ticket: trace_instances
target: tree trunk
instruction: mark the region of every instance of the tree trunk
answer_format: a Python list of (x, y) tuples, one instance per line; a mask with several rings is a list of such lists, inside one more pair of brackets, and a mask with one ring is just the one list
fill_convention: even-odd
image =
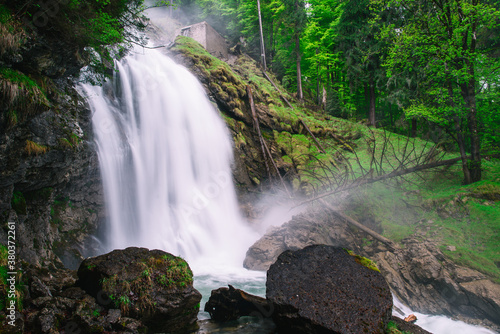
[(261, 58), (264, 71), (267, 71), (266, 59), (265, 54), (265, 50), (263, 32), (262, 20), (261, 15), (260, 0), (257, 0), (258, 8), (258, 14), (260, 30), (260, 36), (261, 54)]
[(477, 110), (475, 92), (475, 84), (473, 64), (469, 64), (469, 74), (471, 77), (467, 86), (466, 95), (465, 101), (469, 110), (468, 117), (469, 128), (471, 141), (471, 156), (472, 158), (469, 164), (469, 168), (472, 182), (476, 182), (481, 180), (481, 165), (480, 142), (478, 131), (477, 118)]
[[(317, 70), (316, 77), (317, 75), (316, 92), (316, 96), (317, 104), (319, 105), (321, 104), (320, 93), (320, 80), (319, 71), (320, 65), (318, 60), (317, 62)], [(316, 55), (320, 52), (318, 51), (320, 50), (316, 49)]]
[[(468, 114), (468, 120), (471, 142), (471, 160), (468, 167), (470, 172), (471, 182), (476, 182), (481, 180), (481, 165), (480, 142), (478, 131), (477, 118), (476, 93), (475, 90), (476, 82), (474, 64), (471, 58), (466, 58), (465, 63), (468, 74), (468, 83), (461, 85), (462, 95), (469, 111)], [(462, 39), (463, 43), (463, 49), (471, 55), (475, 53), (477, 36), (478, 18), (476, 17), (473, 22), (469, 33), (465, 32)], [(470, 41), (469, 47), (467, 47), (469, 39)]]
[(370, 75), (369, 86), (369, 121), (370, 125), (374, 127), (376, 126), (375, 107), (376, 98), (375, 93), (375, 85), (372, 77)]
[(296, 62), (297, 66), (297, 90), (298, 98), (299, 100), (303, 100), (302, 80), (301, 79), (301, 62), (300, 43), (300, 39), (298, 34), (297, 33), (295, 37), (296, 49), (296, 54), (297, 58)]
[(414, 116), (411, 120), (411, 137), (414, 138), (416, 137), (417, 129), (417, 120)]
[[(456, 139), (458, 144), (462, 162), (462, 166), (464, 177), (464, 184), (471, 184), (471, 177), (467, 162), (467, 158), (465, 150), (465, 145), (462, 130), (460, 124), (460, 118), (457, 112), (454, 112), (454, 118), (455, 130), (457, 135)], [(448, 82), (449, 104), (454, 111), (456, 107), (454, 101), (454, 96), (452, 87), (451, 82)]]
[[(468, 112), (467, 117), (470, 134), (471, 144), (471, 159), (468, 163), (468, 167), (470, 174), (470, 183), (476, 182), (481, 180), (481, 166), (480, 143), (477, 121), (477, 111), (475, 93), (475, 88), (474, 69), (469, 68), (469, 73), (472, 76), (468, 83), (460, 84), (461, 93), (466, 105)], [(470, 63), (467, 66), (472, 67)]]

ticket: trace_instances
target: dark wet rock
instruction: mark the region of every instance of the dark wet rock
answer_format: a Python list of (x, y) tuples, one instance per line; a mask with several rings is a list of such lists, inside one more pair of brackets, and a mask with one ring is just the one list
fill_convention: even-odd
[(111, 324), (117, 324), (121, 317), (121, 311), (118, 309), (110, 309), (108, 312), (106, 319), (106, 321), (110, 323)]
[(269, 308), (269, 304), (265, 298), (249, 294), (239, 289), (236, 289), (232, 286), (230, 284), (228, 288), (223, 287), (212, 291), (209, 299), (205, 305), (204, 310), (210, 314), (212, 320), (219, 321), (224, 321), (235, 320), (243, 316), (259, 316), (263, 317)]
[[(51, 97), (51, 109), (38, 113), (8, 129), (0, 122), (0, 203), (0, 216), (5, 221), (15, 222), (18, 237), (16, 241), (19, 249), (19, 258), (32, 264), (48, 267), (65, 265), (75, 269), (84, 257), (95, 253), (97, 245), (92, 244), (92, 236), (104, 220), (102, 187), (99, 173), (97, 156), (93, 144), (90, 110), (86, 106), (83, 100), (74, 89), (72, 81), (61, 81), (58, 89), (67, 93)], [(30, 154), (26, 149), (28, 141), (44, 147), (46, 151)], [(6, 240), (4, 230), (0, 228), (0, 241)], [(20, 199), (22, 205), (16, 205), (14, 197)], [(0, 115), (4, 112), (0, 106)]]
[(272, 315), (279, 333), (384, 333), (387, 324), (391, 317), (392, 307), (392, 297), (389, 287), (380, 273), (357, 263), (355, 258), (341, 248), (322, 245), (313, 245), (297, 251), (287, 251), (281, 254), (267, 272), (266, 297), (273, 304), (274, 310)]
[(77, 280), (76, 271), (62, 268), (63, 269), (54, 269), (50, 270), (46, 268), (39, 268), (29, 264), (25, 264), (24, 272), (29, 284), (29, 294), (31, 298), (59, 296), (69, 288), (73, 287)]
[(210, 320), (202, 320), (198, 321), (199, 329), (192, 334), (222, 333), (253, 334), (276, 334), (275, 325), (271, 318), (261, 317), (257, 318), (253, 317), (241, 317), (240, 319), (224, 322), (217, 322)]
[(2, 321), (0, 323), (0, 332), (3, 334), (15, 334), (24, 333), (25, 331), (25, 326), (26, 320), (24, 315), (18, 311), (16, 311), (11, 315), (15, 318), (8, 317)]
[(52, 297), (52, 295), (48, 287), (43, 283), (42, 283), (38, 277), (33, 277), (32, 280), (30, 287), (31, 296), (32, 298), (43, 297)]
[(59, 309), (51, 307), (46, 308), (42, 309), (38, 316), (38, 320), (41, 333), (58, 333), (58, 315), (62, 313)]
[(144, 333), (146, 330), (145, 326), (139, 321), (136, 319), (124, 317), (119, 323), (119, 329), (125, 331), (123, 332), (128, 333), (135, 334)]
[(124, 250), (116, 250), (100, 256), (86, 259), (80, 266), (78, 273), (79, 280), (78, 285), (88, 293), (96, 298), (98, 303), (109, 309), (120, 308), (123, 316), (138, 319), (152, 331), (160, 332), (164, 331), (173, 332), (184, 331), (196, 323), (201, 295), (192, 285), (192, 273), (187, 263), (182, 259), (160, 250), (150, 250), (143, 248), (130, 247)]

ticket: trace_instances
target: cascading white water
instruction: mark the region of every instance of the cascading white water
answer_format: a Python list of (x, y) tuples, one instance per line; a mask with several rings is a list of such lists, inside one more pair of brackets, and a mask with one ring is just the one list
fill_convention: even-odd
[(231, 173), (232, 147), (228, 132), (223, 121), (206, 96), (202, 86), (192, 74), (158, 51), (142, 49), (116, 63), (117, 71), (112, 82), (108, 82), (102, 87), (83, 85), (83, 89), (88, 98), (93, 114), (93, 121), (109, 219), (106, 244), (108, 250), (136, 246), (161, 249), (183, 257), (191, 263), (208, 259), (241, 265), (245, 251), (255, 239), (252, 232), (245, 226), (239, 213)]
[(460, 321), (453, 320), (444, 316), (429, 315), (415, 312), (406, 306), (393, 295), (394, 306), (393, 315), (404, 319), (408, 315), (412, 314), (416, 315), (417, 319), (416, 324), (426, 330), (436, 334), (494, 334), (493, 331), (477, 326), (470, 325)]

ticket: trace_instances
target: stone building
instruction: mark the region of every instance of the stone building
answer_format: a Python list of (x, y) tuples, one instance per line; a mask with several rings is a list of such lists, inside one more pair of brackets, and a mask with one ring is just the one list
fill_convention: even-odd
[(195, 24), (181, 28), (179, 32), (175, 35), (181, 35), (185, 36), (190, 37), (197, 41), (211, 54), (221, 59), (228, 59), (228, 49), (226, 40), (215, 30), (206, 22), (204, 20), (203, 22)]

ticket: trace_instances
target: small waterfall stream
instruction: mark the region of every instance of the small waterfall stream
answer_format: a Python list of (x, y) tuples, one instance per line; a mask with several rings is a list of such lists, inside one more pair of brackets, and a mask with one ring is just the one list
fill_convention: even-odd
[[(195, 275), (195, 287), (203, 294), (202, 307), (207, 300), (211, 290), (229, 284), (254, 294), (265, 296), (265, 273), (248, 271), (242, 268), (245, 252), (259, 236), (246, 226), (239, 212), (231, 174), (232, 146), (227, 128), (206, 96), (202, 86), (192, 74), (158, 51), (139, 49), (127, 57), (116, 62), (116, 72), (113, 79), (102, 86), (81, 85), (81, 89), (87, 97), (93, 113), (93, 123), (105, 194), (109, 223), (103, 243), (106, 251), (134, 246), (161, 249), (184, 258), (188, 261)], [(425, 328), (436, 333), (492, 333), (486, 330), (460, 323), (450, 331), (450, 320), (418, 315), (424, 319)], [(214, 330), (220, 332), (267, 332), (267, 330), (251, 329)], [(201, 312), (199, 318), (207, 318), (208, 314)], [(411, 311), (399, 305), (406, 313)]]

